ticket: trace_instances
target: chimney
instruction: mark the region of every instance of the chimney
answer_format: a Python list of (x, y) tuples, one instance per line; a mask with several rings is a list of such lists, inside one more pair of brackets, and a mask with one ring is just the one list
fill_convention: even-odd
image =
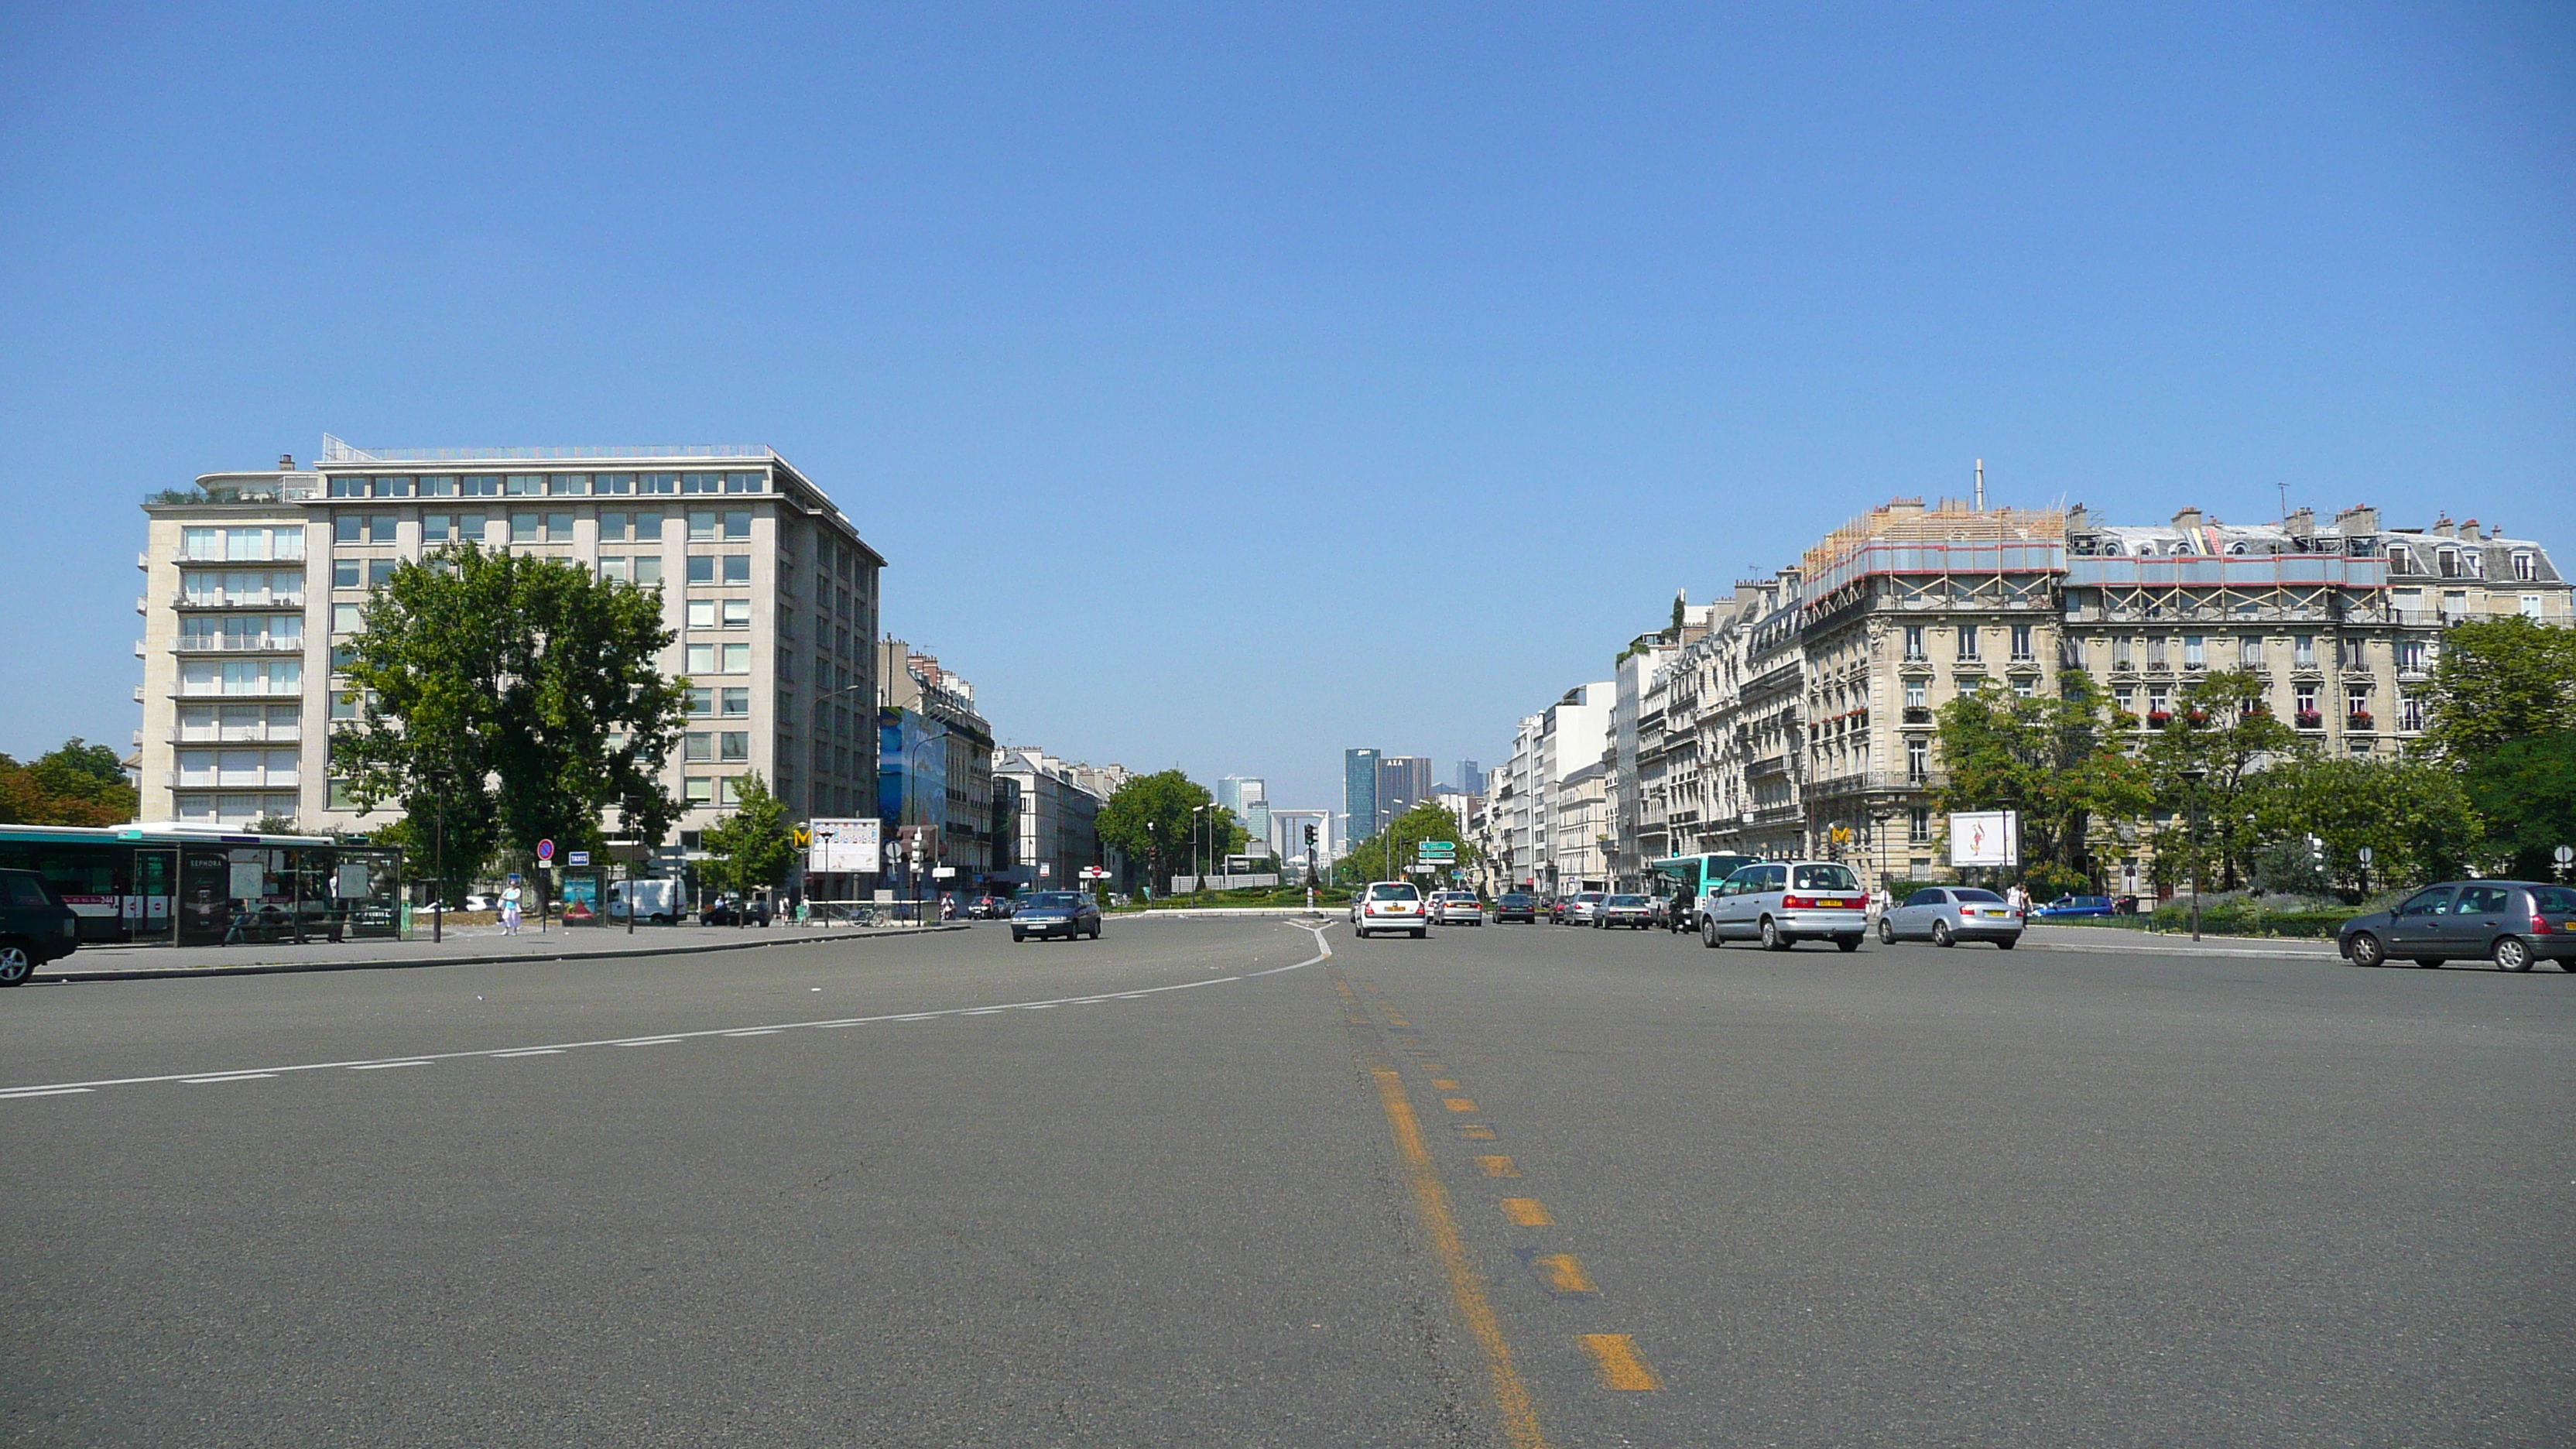
[(2184, 507), (2173, 516), (2173, 526), (2179, 529), (2197, 527), (2202, 525), (2204, 521), (2202, 511), (2195, 507)]
[(1986, 510), (1983, 463), (1981, 457), (1975, 463), (1975, 491), (1974, 498), (1976, 510), (1980, 512)]
[(2481, 541), (2482, 537), (2479, 528), (2478, 520), (2473, 518), (2464, 522), (2460, 528), (2460, 537), (2470, 541)]
[(2315, 532), (2315, 515), (2312, 507), (2303, 506), (2287, 516), (2285, 520), (2285, 528), (2293, 537), (2307, 537)]
[(278, 472), (291, 472), (295, 470), (295, 461), (291, 454), (281, 453), (278, 464)]
[(1919, 515), (1925, 511), (1923, 501), (1920, 496), (1910, 498), (1898, 497), (1890, 500), (1884, 507), (1883, 512), (1896, 517)]
[(2457, 531), (2453, 521), (2445, 514), (2438, 518), (2432, 529), (2433, 534), (2442, 537), (2457, 537)]
[(2366, 504), (2357, 504), (2338, 513), (2336, 520), (2339, 532), (2347, 536), (2375, 534), (2379, 531), (2379, 521), (2376, 508)]

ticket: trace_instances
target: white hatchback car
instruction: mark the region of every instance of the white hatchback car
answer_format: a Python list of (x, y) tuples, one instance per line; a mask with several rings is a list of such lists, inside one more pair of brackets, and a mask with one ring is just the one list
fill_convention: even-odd
[(1755, 940), (1768, 950), (1785, 950), (1801, 939), (1830, 939), (1845, 953), (1859, 949), (1867, 929), (1867, 894), (1854, 872), (1842, 863), (1826, 861), (1758, 863), (1740, 868), (1700, 900), (1700, 927), (1703, 945), (1714, 948), (1726, 940)]
[(1364, 938), (1381, 931), (1405, 931), (1417, 938), (1426, 938), (1429, 930), (1429, 910), (1418, 887), (1408, 882), (1377, 882), (1369, 885), (1359, 898), (1359, 910), (1355, 925), (1355, 935)]

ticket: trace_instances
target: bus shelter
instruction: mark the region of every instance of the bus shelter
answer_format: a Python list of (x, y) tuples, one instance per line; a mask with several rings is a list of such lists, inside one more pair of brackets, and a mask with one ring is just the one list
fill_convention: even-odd
[(100, 828), (0, 826), (0, 866), (36, 870), (52, 883), (79, 918), (82, 941), (214, 945), (404, 936), (409, 922), (402, 894), (402, 855), (397, 848), (343, 842), (324, 837), (281, 836), (142, 826)]

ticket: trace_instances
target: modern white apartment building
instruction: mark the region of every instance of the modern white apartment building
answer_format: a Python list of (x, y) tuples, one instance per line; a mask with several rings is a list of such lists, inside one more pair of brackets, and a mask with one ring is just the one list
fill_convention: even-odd
[(141, 597), (143, 817), (240, 825), (264, 815), (291, 817), (305, 830), (366, 829), (390, 818), (385, 810), (363, 817), (331, 783), (329, 723), (356, 713), (333, 675), (333, 645), (358, 628), (362, 606), (399, 564), (459, 541), (567, 559), (606, 578), (660, 590), (673, 637), (663, 667), (691, 681), (690, 723), (666, 773), (669, 789), (691, 807), (679, 824), (683, 845), (731, 806), (741, 777), (758, 770), (799, 817), (874, 814), (877, 766), (875, 659), (881, 559), (827, 495), (767, 447), (360, 450), (330, 439), (317, 466), (200, 476), (192, 501), (149, 502)]

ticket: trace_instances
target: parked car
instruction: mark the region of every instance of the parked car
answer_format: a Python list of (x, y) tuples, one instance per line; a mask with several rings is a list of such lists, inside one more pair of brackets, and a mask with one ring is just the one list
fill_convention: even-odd
[(769, 904), (765, 898), (755, 900), (747, 906), (737, 898), (724, 897), (705, 906), (700, 912), (700, 923), (706, 926), (769, 925), (771, 917)]
[(1455, 924), (1481, 926), (1484, 922), (1483, 907), (1474, 892), (1461, 890), (1436, 892), (1432, 898), (1431, 918), (1434, 925), (1448, 925)]
[(1613, 894), (1606, 896), (1593, 913), (1593, 924), (1599, 928), (1649, 929), (1653, 923), (1653, 902), (1645, 895)]
[(1059, 936), (1071, 942), (1085, 934), (1097, 940), (1102, 934), (1102, 918), (1095, 900), (1087, 893), (1072, 891), (1035, 892), (1021, 898), (1011, 918), (1012, 939), (1019, 943), (1031, 936)]
[(1881, 942), (1892, 944), (1900, 940), (1923, 939), (1947, 948), (1963, 940), (1992, 941), (1999, 949), (2010, 950), (2018, 943), (2024, 923), (2002, 896), (1984, 889), (1954, 886), (1921, 888), (1883, 915), (1879, 929)]
[(1598, 909), (1608, 898), (1608, 893), (1599, 891), (1580, 891), (1565, 900), (1558, 923), (1567, 925), (1588, 926), (1595, 924)]
[(0, 870), (0, 987), (23, 984), (37, 966), (73, 954), (78, 948), (78, 916), (38, 871), (18, 869)]
[(2537, 960), (2551, 960), (2567, 971), (2576, 972), (2576, 887), (2537, 882), (2482, 880), (2444, 883), (2422, 890), (2386, 911), (2355, 917), (2338, 928), (2338, 953), (2360, 966), (2378, 966), (2391, 957), (2410, 959), (2421, 967), (2435, 968), (2447, 960), (2491, 960), (2504, 972), (2527, 972)]
[(2058, 920), (2095, 917), (2108, 917), (2116, 914), (2116, 904), (2109, 896), (2071, 895), (2033, 909), (2029, 917), (2033, 920)]
[(1700, 902), (1702, 942), (1712, 948), (1729, 939), (1755, 940), (1768, 950), (1785, 950), (1801, 939), (1830, 939), (1844, 952), (1857, 950), (1867, 930), (1867, 893), (1850, 867), (1831, 861), (1791, 861), (1746, 865), (1727, 877)]
[(1419, 940), (1428, 936), (1428, 907), (1417, 887), (1409, 882), (1377, 882), (1369, 885), (1361, 895), (1356, 934), (1364, 938), (1381, 931), (1406, 931)]
[(1494, 922), (1499, 925), (1516, 921), (1527, 924), (1535, 924), (1538, 918), (1539, 906), (1535, 898), (1525, 893), (1511, 892), (1498, 897), (1494, 912)]
[(685, 912), (685, 903), (681, 894), (681, 882), (669, 879), (647, 879), (610, 883), (607, 911), (611, 921), (623, 922), (627, 916), (629, 899), (633, 901), (642, 922), (656, 924), (674, 924)]

